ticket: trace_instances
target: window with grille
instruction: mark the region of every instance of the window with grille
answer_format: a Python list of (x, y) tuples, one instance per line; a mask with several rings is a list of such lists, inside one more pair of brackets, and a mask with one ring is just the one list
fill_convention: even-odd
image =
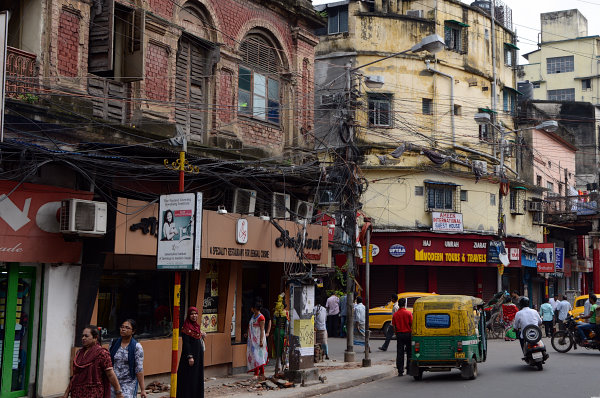
[(582, 89), (583, 91), (587, 91), (591, 90), (591, 79), (582, 79)]
[(433, 103), (432, 99), (424, 98), (422, 98), (422, 113), (426, 115), (432, 115), (433, 113)]
[(438, 183), (426, 183), (425, 187), (427, 192), (426, 195), (426, 211), (443, 211), (460, 212), (460, 200), (461, 196), (459, 187), (455, 185)]
[(479, 125), (479, 140), (482, 141), (491, 142), (493, 137), (492, 136), (492, 128), (491, 126), (487, 124), (482, 124), (484, 125)]
[(509, 66), (513, 66), (513, 64), (515, 56), (514, 54), (515, 54), (514, 50), (506, 46), (505, 45), (504, 52), (504, 59), (505, 65)]
[(369, 113), (369, 125), (372, 126), (391, 127), (393, 125), (392, 108), (392, 99), (391, 95), (380, 94), (378, 95), (370, 95), (368, 99)]
[(510, 200), (510, 208), (511, 214), (525, 214), (525, 210), (524, 206), (525, 200), (525, 191), (522, 189), (511, 189), (509, 198)]
[(456, 21), (446, 21), (444, 28), (444, 36), (446, 48), (451, 51), (462, 53), (466, 53), (467, 51), (466, 39), (467, 33), (466, 27), (469, 26)]
[(569, 89), (548, 90), (547, 93), (547, 99), (550, 101), (574, 101), (575, 99), (575, 89), (573, 88)]
[(557, 57), (547, 58), (547, 73), (550, 74), (573, 72), (574, 70), (574, 56), (566, 56), (562, 57)]
[(328, 34), (332, 34), (348, 32), (348, 6), (335, 7), (327, 9), (328, 19)]
[(503, 108), (504, 112), (510, 113), (513, 114), (515, 110), (516, 101), (515, 100), (515, 95), (512, 93), (504, 89), (503, 94)]
[(276, 124), (280, 124), (280, 83), (278, 79), (278, 73), (280, 64), (276, 48), (259, 36), (251, 36), (241, 44), (240, 49), (243, 58), (242, 63), (239, 67), (238, 88), (238, 113)]

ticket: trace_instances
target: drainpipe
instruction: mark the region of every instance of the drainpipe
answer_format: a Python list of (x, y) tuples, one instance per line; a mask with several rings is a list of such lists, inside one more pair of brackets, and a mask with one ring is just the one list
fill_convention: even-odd
[(454, 77), (448, 74), (442, 72), (431, 67), (429, 60), (426, 60), (426, 69), (430, 72), (434, 74), (438, 74), (445, 77), (449, 78), (451, 86), (450, 89), (450, 110), (451, 120), (452, 142), (452, 147), (456, 146), (455, 126), (454, 97)]

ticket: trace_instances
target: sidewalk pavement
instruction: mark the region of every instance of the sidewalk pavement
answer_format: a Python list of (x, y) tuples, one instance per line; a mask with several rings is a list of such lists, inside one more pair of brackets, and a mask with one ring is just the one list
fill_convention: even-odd
[[(325, 377), (324, 382), (316, 382), (305, 387), (297, 385), (290, 388), (269, 390), (252, 388), (254, 384), (249, 381), (252, 375), (248, 374), (241, 374), (215, 378), (210, 378), (205, 381), (205, 396), (212, 398), (234, 396), (238, 398), (254, 397), (267, 394), (273, 398), (306, 398), (353, 387), (366, 383), (397, 375), (397, 371), (395, 367), (396, 342), (392, 341), (387, 352), (378, 351), (378, 347), (382, 344), (384, 340), (372, 340), (370, 357), (372, 362), (372, 367), (361, 367), (364, 356), (364, 348), (355, 346), (355, 362), (349, 363), (343, 363), (346, 340), (341, 338), (329, 338), (329, 355), (330, 359), (314, 365), (319, 369), (319, 375)], [(268, 378), (274, 374), (274, 365), (266, 368), (265, 373)]]

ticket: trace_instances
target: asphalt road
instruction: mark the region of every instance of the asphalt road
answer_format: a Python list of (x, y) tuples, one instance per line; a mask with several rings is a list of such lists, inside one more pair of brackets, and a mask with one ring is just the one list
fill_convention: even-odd
[[(422, 381), (416, 381), (410, 376), (394, 377), (330, 394), (326, 396), (343, 398), (384, 397), (420, 398), (437, 397), (451, 398), (456, 397), (500, 398), (513, 397), (562, 397), (566, 398), (583, 397), (600, 397), (600, 375), (598, 371), (600, 360), (600, 352), (579, 348), (564, 354), (557, 353), (551, 346), (550, 340), (544, 338), (550, 357), (541, 371), (525, 365), (521, 358), (520, 347), (518, 341), (507, 342), (502, 340), (490, 340), (487, 362), (478, 364), (479, 375), (476, 380), (463, 380), (458, 370), (441, 373), (424, 372)], [(395, 360), (395, 340), (390, 345), (388, 352), (378, 352), (377, 347), (381, 345), (382, 340), (375, 340), (371, 346), (373, 362)], [(331, 339), (337, 356), (339, 350), (343, 351), (343, 339)], [(355, 356), (357, 360), (365, 355), (361, 352)]]

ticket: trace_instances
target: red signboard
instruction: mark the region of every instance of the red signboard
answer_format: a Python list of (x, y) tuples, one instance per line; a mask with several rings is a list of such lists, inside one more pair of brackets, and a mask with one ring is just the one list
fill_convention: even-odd
[[(391, 232), (393, 233), (374, 233), (370, 241), (380, 247), (379, 254), (373, 257), (373, 265), (402, 265), (467, 266), (479, 267), (488, 266), (487, 251), (489, 243), (494, 237), (471, 234), (444, 234), (427, 232), (415, 233)], [(511, 248), (520, 248), (521, 242), (517, 239), (507, 239), (505, 243), (508, 251)], [(521, 267), (521, 259), (517, 261), (511, 261), (509, 267)]]
[(537, 273), (551, 273), (555, 272), (555, 252), (554, 243), (537, 243)]
[(63, 236), (59, 231), (59, 222), (58, 218), (61, 200), (70, 198), (89, 199), (93, 197), (92, 193), (50, 186), (23, 183), (13, 192), (18, 183), (11, 181), (0, 181), (0, 261), (11, 262), (79, 263), (81, 255), (82, 242), (65, 242)]

